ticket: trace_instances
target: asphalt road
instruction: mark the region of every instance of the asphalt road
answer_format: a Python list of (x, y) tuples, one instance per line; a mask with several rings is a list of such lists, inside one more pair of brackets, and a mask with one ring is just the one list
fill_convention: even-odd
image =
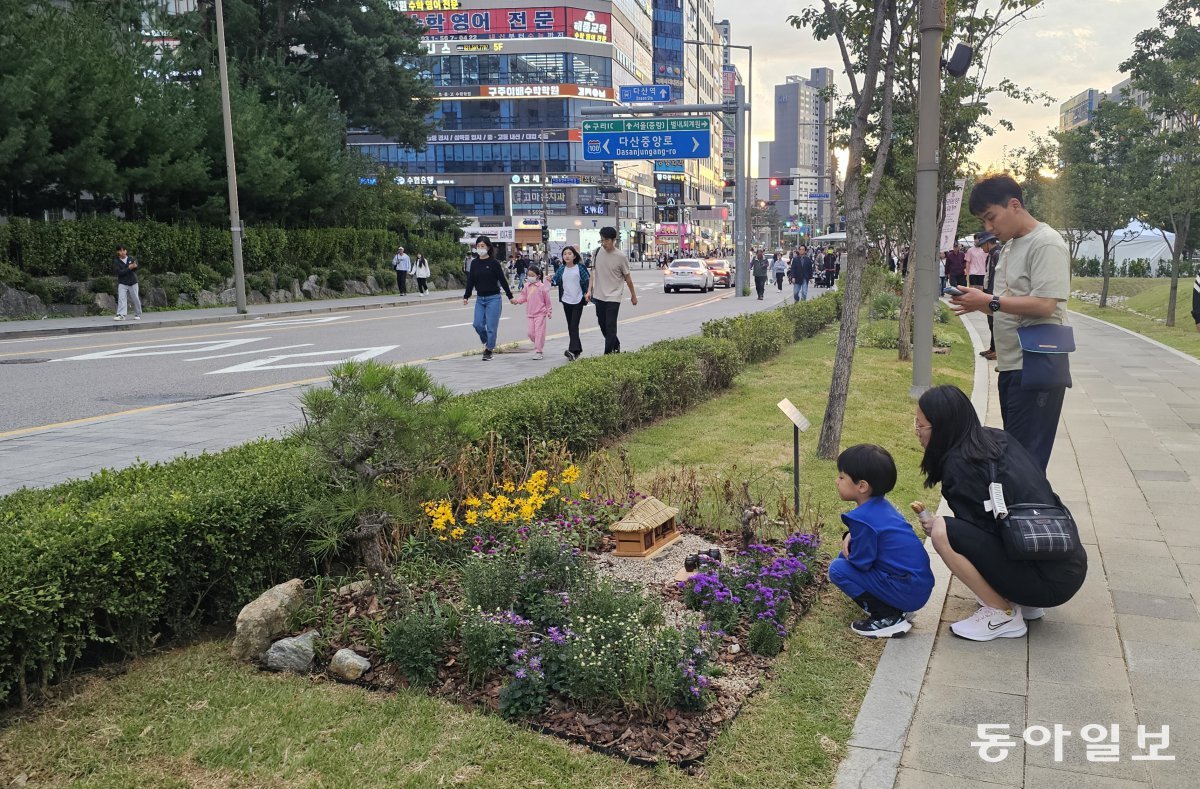
[[(353, 358), (373, 358), (393, 364), (478, 352), (482, 348), (471, 326), (474, 306), (455, 301), (402, 308), (341, 312), (257, 321), (100, 334), (52, 336), (0, 341), (0, 379), (5, 397), (0, 402), (0, 434), (170, 403), (183, 402), (321, 379), (330, 365)], [(640, 304), (623, 303), (621, 320), (669, 321), (682, 308), (694, 319), (697, 311), (728, 314), (719, 302), (732, 297), (732, 290), (664, 294), (657, 270), (634, 270)], [(526, 341), (525, 306), (505, 304), (499, 332), (500, 344)], [(558, 304), (548, 327), (547, 354), (560, 355), (566, 346), (565, 322)], [(600, 353), (602, 340), (595, 328), (594, 313), (588, 310), (583, 318), (585, 356)]]

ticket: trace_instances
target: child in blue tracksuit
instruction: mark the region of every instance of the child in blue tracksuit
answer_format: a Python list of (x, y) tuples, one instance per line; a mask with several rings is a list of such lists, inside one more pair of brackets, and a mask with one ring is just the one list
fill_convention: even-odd
[(904, 613), (918, 610), (928, 601), (934, 582), (927, 552), (906, 519), (883, 497), (895, 487), (897, 472), (891, 453), (876, 445), (858, 444), (843, 451), (837, 461), (838, 474), (836, 483), (841, 500), (856, 502), (859, 506), (841, 516), (848, 530), (843, 539), (843, 551), (829, 566), (829, 579), (863, 608), (868, 616), (851, 624), (851, 629), (863, 636), (874, 638), (900, 635), (912, 628)]

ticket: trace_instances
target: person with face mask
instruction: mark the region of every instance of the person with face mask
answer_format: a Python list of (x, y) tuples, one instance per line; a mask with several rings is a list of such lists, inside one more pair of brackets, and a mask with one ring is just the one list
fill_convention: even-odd
[(475, 249), (476, 259), (470, 267), (463, 303), (468, 304), (473, 291), (477, 294), (474, 314), (473, 327), (484, 346), (482, 361), (491, 361), (496, 346), (498, 327), (503, 306), (499, 294), (502, 289), (511, 304), (513, 296), (502, 265), (494, 256), (494, 246), (487, 236), (479, 235), (476, 241)]

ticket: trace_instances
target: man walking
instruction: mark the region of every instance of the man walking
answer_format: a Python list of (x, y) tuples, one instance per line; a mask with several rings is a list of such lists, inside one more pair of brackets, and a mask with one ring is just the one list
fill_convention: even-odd
[(517, 256), (513, 264), (517, 287), (519, 293), (524, 287), (527, 271), (531, 263), (527, 251), (521, 251)]
[(802, 245), (797, 248), (796, 255), (792, 258), (789, 273), (789, 280), (793, 286), (793, 295), (794, 303), (803, 300), (807, 300), (809, 281), (812, 278), (815, 262), (809, 254), (806, 246)]
[(592, 264), (587, 299), (595, 303), (598, 322), (605, 341), (605, 354), (620, 352), (620, 344), (617, 332), (617, 320), (624, 285), (628, 285), (632, 305), (637, 306), (638, 299), (632, 278), (628, 259), (624, 253), (616, 247), (617, 229), (611, 226), (606, 226), (600, 229), (601, 247), (597, 251)]
[(758, 300), (764, 300), (765, 286), (768, 274), (769, 264), (765, 257), (764, 250), (758, 249), (755, 254), (750, 266), (752, 275), (754, 279)]
[(129, 303), (132, 302), (134, 310), (133, 320), (140, 320), (142, 311), (139, 295), (139, 289), (137, 276), (135, 272), (138, 268), (137, 262), (128, 256), (126, 246), (118, 245), (116, 249), (116, 257), (113, 264), (114, 272), (117, 276), (118, 286), (117, 311), (114, 321), (125, 321)]
[(1045, 470), (1048, 465), (1065, 396), (1065, 386), (1036, 389), (1022, 386), (1023, 354), (1017, 329), (1038, 324), (1063, 324), (1070, 287), (1070, 259), (1066, 243), (1056, 230), (1032, 216), (1024, 206), (1020, 185), (1008, 174), (996, 174), (975, 184), (969, 199), (970, 212), (983, 222), (984, 228), (1004, 244), (997, 266), (992, 295), (979, 288), (964, 288), (964, 295), (950, 299), (956, 313), (989, 312), (994, 316), (994, 334), (999, 375), (998, 390), (1004, 429), (1021, 443)]
[(412, 265), (410, 257), (405, 253), (405, 249), (401, 246), (394, 257), (392, 263), (396, 272), (397, 286), (400, 295), (406, 295), (406, 279)]

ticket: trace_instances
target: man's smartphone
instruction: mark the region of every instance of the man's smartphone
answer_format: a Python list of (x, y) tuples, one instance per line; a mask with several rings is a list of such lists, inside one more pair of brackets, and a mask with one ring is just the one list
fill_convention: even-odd
[(948, 286), (943, 289), (943, 294), (953, 296), (963, 296), (965, 292), (954, 286)]

